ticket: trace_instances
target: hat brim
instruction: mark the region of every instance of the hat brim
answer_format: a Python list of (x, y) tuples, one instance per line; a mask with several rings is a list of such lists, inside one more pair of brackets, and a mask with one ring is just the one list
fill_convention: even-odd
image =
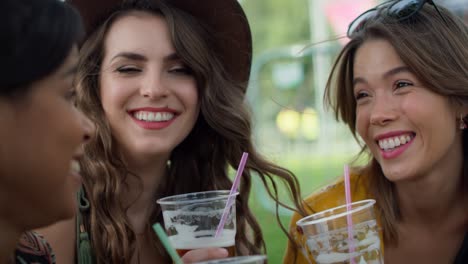
[[(190, 14), (207, 26), (212, 30), (215, 35), (214, 39), (220, 59), (233, 80), (243, 83), (245, 88), (249, 78), (252, 59), (252, 39), (249, 24), (246, 15), (237, 0), (151, 0), (154, 1), (161, 1), (184, 11)], [(123, 0), (65, 0), (70, 4), (76, 8), (82, 16), (87, 34), (91, 34), (110, 14)]]

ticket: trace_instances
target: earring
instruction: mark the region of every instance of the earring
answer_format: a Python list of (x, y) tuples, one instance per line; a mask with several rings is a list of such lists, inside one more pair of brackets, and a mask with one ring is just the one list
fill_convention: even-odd
[(465, 130), (467, 128), (467, 124), (465, 122), (463, 118), (463, 117), (462, 113), (460, 116), (459, 127), (460, 130)]

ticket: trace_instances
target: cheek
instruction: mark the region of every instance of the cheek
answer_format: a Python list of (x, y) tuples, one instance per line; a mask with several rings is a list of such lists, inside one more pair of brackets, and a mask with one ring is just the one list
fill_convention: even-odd
[[(51, 127), (48, 131), (41, 130), (36, 127), (34, 137), (26, 137), (28, 140), (23, 139), (16, 142), (14, 147), (9, 155), (7, 164), (16, 164), (16, 166), (10, 166), (10, 174), (15, 176), (10, 183), (10, 187), (19, 189), (23, 193), (33, 199), (37, 199), (44, 190), (55, 190), (56, 194), (51, 196), (56, 197), (57, 193), (62, 193), (68, 182), (68, 174), (70, 166), (70, 161), (73, 154), (72, 150), (74, 146), (70, 146), (70, 142), (59, 135), (55, 133), (51, 133), (55, 127)], [(60, 199), (64, 198), (59, 195)]]
[(197, 116), (200, 110), (200, 102), (198, 97), (198, 93), (194, 93), (189, 99), (191, 107), (195, 109), (195, 111), (197, 114)]
[(198, 112), (200, 108), (199, 95), (198, 90), (194, 81), (193, 81), (180, 86), (183, 89), (178, 90), (178, 92), (187, 108), (193, 109), (196, 112)]
[(358, 110), (360, 109), (356, 110), (356, 130), (358, 134), (361, 138), (367, 142), (367, 134), (369, 126), (369, 116), (367, 112), (362, 110)]
[(100, 94), (102, 105), (106, 113), (112, 112), (116, 108), (120, 108), (120, 106), (124, 105), (126, 99), (130, 94), (130, 89), (124, 85), (126, 83), (120, 83), (106, 79), (102, 79), (100, 87)]

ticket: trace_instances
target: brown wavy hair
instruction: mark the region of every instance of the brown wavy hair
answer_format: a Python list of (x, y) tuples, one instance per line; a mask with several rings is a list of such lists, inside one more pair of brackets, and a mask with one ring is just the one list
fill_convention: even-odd
[[(334, 110), (336, 119), (344, 121), (348, 126), (353, 135), (362, 146), (361, 153), (371, 157), (369, 163), (359, 170), (359, 174), (367, 180), (370, 192), (377, 201), (377, 213), (381, 221), (384, 233), (384, 239), (387, 244), (397, 245), (397, 237), (396, 224), (401, 218), (396, 196), (394, 184), (385, 177), (379, 164), (371, 155), (366, 145), (360, 141), (356, 132), (356, 103), (353, 91), (353, 63), (356, 52), (367, 40), (382, 39), (388, 41), (395, 49), (399, 56), (426, 88), (438, 94), (447, 97), (453, 102), (461, 106), (468, 106), (468, 50), (465, 45), (468, 41), (468, 28), (460, 19), (442, 7), (438, 7), (445, 21), (441, 17), (436, 11), (434, 7), (426, 4), (417, 14), (407, 20), (399, 21), (383, 16), (376, 20), (368, 21), (361, 31), (356, 33), (338, 55), (327, 83), (324, 100), (326, 104)], [(468, 190), (468, 135), (465, 129), (463, 133), (463, 174), (460, 185), (466, 194)]]
[[(232, 182), (228, 176), (228, 168), (236, 168), (244, 151), (249, 153), (249, 158), (243, 173), (236, 205), (238, 231), (236, 235), (237, 254), (243, 255), (265, 252), (265, 244), (260, 227), (248, 205), (252, 183), (252, 177), (259, 177), (267, 189), (269, 196), (276, 201), (276, 216), (282, 230), (290, 238), (278, 215), (278, 206), (281, 205), (304, 214), (301, 201), (298, 181), (292, 172), (265, 160), (256, 150), (252, 141), (252, 128), (250, 112), (244, 100), (246, 84), (233, 82), (223, 68), (223, 63), (212, 51), (213, 43), (209, 29), (200, 24), (197, 19), (182, 11), (156, 1), (138, 0), (123, 5), (110, 16), (105, 23), (89, 37), (82, 47), (78, 76), (78, 105), (96, 125), (96, 134), (86, 146), (86, 158), (82, 163), (85, 192), (91, 203), (90, 213), (84, 216), (84, 221), (91, 238), (92, 247), (98, 263), (128, 263), (136, 249), (136, 236), (129, 223), (125, 208), (119, 199), (126, 184), (127, 177), (139, 177), (125, 167), (118, 145), (113, 136), (101, 104), (99, 92), (99, 75), (104, 54), (104, 42), (107, 32), (114, 21), (135, 9), (164, 17), (167, 21), (175, 48), (179, 56), (194, 72), (200, 97), (200, 114), (194, 127), (185, 140), (175, 148), (171, 154), (167, 177), (157, 190), (155, 200), (162, 197), (183, 193), (221, 189), (230, 189)], [(151, 230), (150, 225), (155, 222), (163, 222), (161, 210), (158, 205), (148, 222), (147, 231), (151, 233), (155, 248), (170, 261), (158, 240)], [(295, 207), (291, 208), (280, 201), (278, 193), (278, 184), (284, 184)]]

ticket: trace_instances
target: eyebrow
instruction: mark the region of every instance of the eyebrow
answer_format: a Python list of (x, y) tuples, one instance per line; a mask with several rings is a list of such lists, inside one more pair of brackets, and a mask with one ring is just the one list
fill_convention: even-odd
[[(384, 73), (382, 77), (387, 78), (393, 75), (395, 75), (402, 72), (411, 72), (408, 66), (399, 66)], [(361, 77), (358, 77), (353, 79), (353, 86), (354, 86), (359, 83), (366, 83), (366, 81), (365, 79)]]
[(164, 61), (176, 61), (181, 60), (180, 56), (176, 53), (172, 53), (168, 55), (163, 58)]
[[(110, 62), (118, 58), (123, 58), (135, 61), (148, 61), (148, 58), (145, 56), (141, 54), (132, 52), (120, 52), (111, 59)], [(171, 53), (163, 57), (163, 61), (174, 61), (181, 60), (180, 56), (176, 53)]]
[(136, 61), (147, 61), (147, 58), (144, 56), (140, 54), (132, 52), (120, 52), (111, 59), (110, 62), (118, 58), (123, 58)]
[(391, 77), (389, 76), (395, 75), (402, 72), (410, 72), (409, 68), (406, 66), (402, 66), (395, 68), (386, 72), (387, 73), (384, 73), (383, 77), (386, 78)]

